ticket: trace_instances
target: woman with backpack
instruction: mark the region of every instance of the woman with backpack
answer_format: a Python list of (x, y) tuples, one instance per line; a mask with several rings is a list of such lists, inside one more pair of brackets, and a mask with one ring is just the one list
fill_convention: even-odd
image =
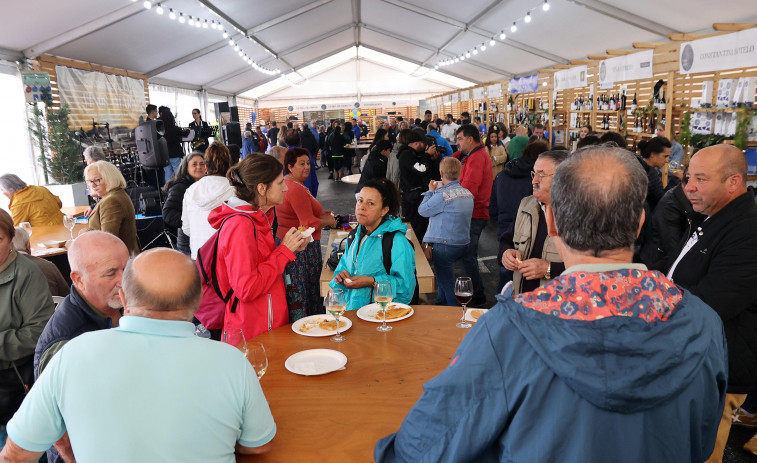
[(303, 250), (308, 243), (297, 228), (290, 228), (279, 245), (274, 244), (274, 206), (282, 204), (287, 187), (284, 182), (282, 164), (273, 157), (253, 153), (228, 170), (227, 177), (235, 192), (233, 196), (211, 212), (208, 219), (213, 228), (218, 229), (216, 279), (222, 293), (227, 295), (230, 289), (234, 292), (227, 302), (223, 330), (242, 329), (246, 340), (277, 327), (289, 323), (284, 281), (282, 275), (287, 264), (295, 260), (295, 253)]
[[(415, 256), (413, 247), (406, 237), (407, 227), (398, 216), (400, 201), (399, 192), (392, 182), (385, 178), (375, 178), (368, 181), (359, 193), (355, 210), (355, 214), (359, 224), (353, 239), (348, 241), (343, 255), (334, 272), (334, 277), (330, 283), (330, 287), (344, 290), (347, 310), (356, 310), (371, 303), (372, 288), (376, 280), (386, 280), (390, 282), (393, 290), (393, 301), (408, 304), (412, 301), (416, 287), (415, 270)], [(392, 241), (390, 246), (384, 246), (383, 240), (388, 236)], [(385, 248), (391, 256), (384, 256)], [(384, 263), (390, 264), (388, 270)]]

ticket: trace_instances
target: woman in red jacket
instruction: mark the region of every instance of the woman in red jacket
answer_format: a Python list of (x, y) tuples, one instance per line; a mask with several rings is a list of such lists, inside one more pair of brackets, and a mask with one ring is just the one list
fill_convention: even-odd
[[(210, 213), (208, 221), (216, 230), (226, 221), (219, 236), (217, 277), (220, 288), (225, 294), (230, 289), (234, 290), (233, 297), (228, 301), (224, 321), (224, 329), (242, 329), (246, 340), (289, 322), (283, 277), (284, 268), (290, 262), (295, 260), (295, 252), (303, 251), (307, 242), (296, 228), (290, 228), (279, 245), (275, 245), (272, 227), (274, 220), (274, 207), (281, 204), (287, 188), (282, 175), (283, 165), (273, 157), (253, 153), (228, 171), (227, 177), (235, 190), (235, 195)], [(233, 314), (231, 309), (236, 297), (239, 301)]]

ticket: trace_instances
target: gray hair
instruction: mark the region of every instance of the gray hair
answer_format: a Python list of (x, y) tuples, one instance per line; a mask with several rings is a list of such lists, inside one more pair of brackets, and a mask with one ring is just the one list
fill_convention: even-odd
[(569, 157), (569, 152), (566, 150), (551, 150), (539, 154), (538, 159), (543, 159), (550, 160), (556, 168)]
[(440, 163), (440, 171), (444, 179), (450, 181), (454, 181), (458, 179), (461, 171), (461, 164), (459, 160), (453, 157), (449, 156), (448, 157), (444, 157)]
[(17, 176), (14, 174), (5, 174), (0, 177), (0, 190), (7, 193), (12, 193), (27, 187), (27, 184)]
[(247, 138), (251, 138), (252, 136), (252, 132), (248, 130), (244, 131), (244, 137)]
[(579, 150), (558, 166), (551, 183), (551, 203), (558, 235), (564, 243), (575, 251), (590, 252), (597, 256), (603, 251), (631, 248), (636, 240), (638, 227), (646, 198), (648, 179), (638, 160), (624, 149), (605, 146), (592, 146)]
[(30, 238), (26, 230), (20, 227), (15, 227), (15, 234), (12, 241), (12, 245), (16, 251), (22, 251), (26, 252), (27, 248)]
[(93, 162), (102, 161), (106, 160), (105, 154), (102, 148), (98, 146), (93, 145), (86, 148), (83, 153), (84, 158), (92, 161)]
[(199, 272), (195, 266), (191, 283), (185, 290), (178, 293), (174, 291), (174, 295), (168, 297), (162, 294), (154, 292), (150, 292), (140, 281), (133, 267), (134, 257), (127, 262), (122, 279), (122, 287), (127, 300), (129, 304), (138, 307), (145, 307), (153, 311), (185, 311), (192, 316), (199, 306), (202, 295), (202, 287)]

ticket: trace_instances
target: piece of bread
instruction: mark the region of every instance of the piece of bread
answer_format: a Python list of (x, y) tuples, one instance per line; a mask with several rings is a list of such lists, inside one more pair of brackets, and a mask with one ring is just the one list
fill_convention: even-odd
[[(409, 314), (413, 310), (409, 307), (400, 307), (390, 304), (386, 310), (386, 320), (389, 320), (401, 318)], [(375, 316), (379, 321), (384, 319), (383, 313), (380, 309)]]
[[(336, 320), (321, 320), (318, 324), (319, 327), (324, 330), (331, 331), (335, 331), (336, 329)], [(347, 323), (340, 319), (339, 326), (340, 329), (345, 327)]]

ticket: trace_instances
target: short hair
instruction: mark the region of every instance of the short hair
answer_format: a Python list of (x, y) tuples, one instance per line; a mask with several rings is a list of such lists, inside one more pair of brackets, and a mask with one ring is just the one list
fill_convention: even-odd
[(252, 153), (244, 158), (239, 164), (230, 168), (227, 173), (227, 177), (231, 185), (235, 190), (235, 194), (238, 198), (251, 204), (257, 208), (259, 205), (257, 187), (260, 183), (268, 187), (282, 174), (283, 170), (282, 163), (275, 157), (256, 153)]
[(642, 158), (647, 159), (654, 153), (660, 153), (664, 152), (666, 148), (671, 148), (672, 146), (670, 140), (665, 137), (654, 137), (643, 145), (641, 152)]
[(551, 151), (546, 151), (540, 154), (537, 159), (543, 159), (550, 160), (555, 166), (559, 166), (563, 162), (570, 156), (567, 150), (549, 150)]
[(296, 130), (287, 130), (284, 140), (285, 144), (289, 147), (294, 146), (299, 146), (301, 143), (301, 138), (299, 132)]
[(473, 138), (474, 142), (480, 143), (480, 133), (478, 129), (475, 125), (471, 124), (462, 124), (456, 131), (456, 136), (462, 133), (464, 137), (469, 137)]
[(14, 227), (15, 235), (12, 239), (12, 245), (16, 251), (26, 251), (30, 239), (29, 235), (27, 231), (20, 227)]
[(289, 165), (290, 167), (297, 163), (297, 159), (303, 156), (308, 157), (309, 161), (309, 153), (307, 149), (301, 148), (292, 148), (287, 151), (284, 158), (283, 172), (285, 176), (290, 173)]
[(458, 179), (460, 174), (462, 165), (459, 160), (453, 157), (449, 156), (442, 159), (440, 165), (440, 171), (443, 178), (450, 181), (454, 181)]
[(432, 122), (430, 122), (427, 126), (427, 131), (436, 130), (437, 128), (436, 124)]
[(4, 232), (11, 241), (15, 235), (15, 229), (13, 220), (9, 213), (2, 209), (0, 209), (0, 232)]
[(446, 113), (446, 118), (448, 118), (452, 119), (453, 117), (453, 115), (449, 113), (447, 115)]
[(594, 145), (598, 145), (602, 143), (599, 137), (595, 135), (588, 134), (583, 139), (579, 139), (577, 143), (577, 147), (578, 149)]
[(277, 126), (277, 122), (274, 120), (275, 121), (271, 121), (270, 123), (272, 127), (273, 127)]
[(538, 123), (533, 126), (534, 130), (539, 129), (545, 129), (545, 126), (543, 124), (539, 123)]
[(430, 110), (426, 110), (424, 113), (424, 115), (431, 115), (432, 113), (432, 111)]
[(245, 130), (244, 133), (244, 137), (247, 138), (251, 138), (252, 136), (252, 132), (248, 130)]
[(636, 239), (637, 231), (646, 198), (648, 179), (640, 163), (624, 149), (602, 145), (589, 147), (577, 151), (565, 161), (559, 165), (552, 180), (550, 199), (559, 238), (570, 248), (580, 252), (591, 252), (596, 257), (603, 251), (632, 248)]
[(27, 184), (15, 174), (5, 174), (0, 177), (0, 190), (7, 193), (12, 193), (21, 189), (27, 187)]
[(90, 160), (94, 162), (99, 161), (106, 160), (105, 153), (101, 147), (92, 145), (86, 148), (83, 153), (84, 158)]
[(207, 175), (216, 175), (225, 176), (231, 164), (231, 155), (227, 146), (220, 141), (215, 141), (205, 150), (205, 159)]
[(613, 131), (603, 133), (599, 140), (604, 144), (607, 143), (613, 143), (617, 146), (621, 148), (627, 148), (627, 142), (625, 137), (621, 134)]
[(547, 144), (541, 141), (537, 141), (528, 143), (522, 152), (522, 157), (527, 161), (533, 163), (537, 160), (539, 155), (549, 150)]
[(391, 142), (387, 140), (380, 140), (375, 146), (376, 151), (380, 153), (381, 152), (387, 149), (392, 150), (393, 146)]
[(157, 106), (153, 104), (148, 104), (146, 107), (146, 114), (148, 114), (153, 111), (157, 111)]
[(587, 124), (584, 125), (580, 127), (583, 128), (587, 128), (589, 132), (593, 132), (593, 129), (591, 125)]
[(389, 207), (388, 215), (398, 217), (400, 206), (400, 193), (395, 184), (391, 181), (384, 177), (377, 177), (371, 179), (363, 185), (363, 188), (372, 188), (378, 191), (382, 199), (382, 207)]
[(404, 120), (403, 116), (397, 116), (396, 119), (397, 122), (402, 122)]
[(409, 129), (401, 129), (397, 137), (397, 140), (400, 144), (407, 145), (409, 137), (413, 130)]
[(129, 259), (125, 267), (122, 278), (122, 287), (125, 297), (131, 306), (138, 307), (147, 307), (153, 311), (178, 311), (185, 310), (192, 313), (196, 311), (200, 303), (202, 295), (202, 287), (199, 272), (195, 265), (192, 274), (192, 281), (185, 291), (180, 291), (177, 296), (171, 297), (167, 297), (159, 292), (150, 292), (140, 281), (133, 267), (135, 259)]
[(105, 182), (106, 188), (106, 192), (109, 192), (117, 188), (126, 188), (126, 181), (125, 179), (117, 167), (107, 161), (97, 161), (85, 167), (84, 172), (85, 180), (88, 171), (93, 170), (97, 171), (101, 179)]
[(482, 120), (480, 116), (475, 116), (474, 119), (474, 121), (482, 122), (480, 121)]

